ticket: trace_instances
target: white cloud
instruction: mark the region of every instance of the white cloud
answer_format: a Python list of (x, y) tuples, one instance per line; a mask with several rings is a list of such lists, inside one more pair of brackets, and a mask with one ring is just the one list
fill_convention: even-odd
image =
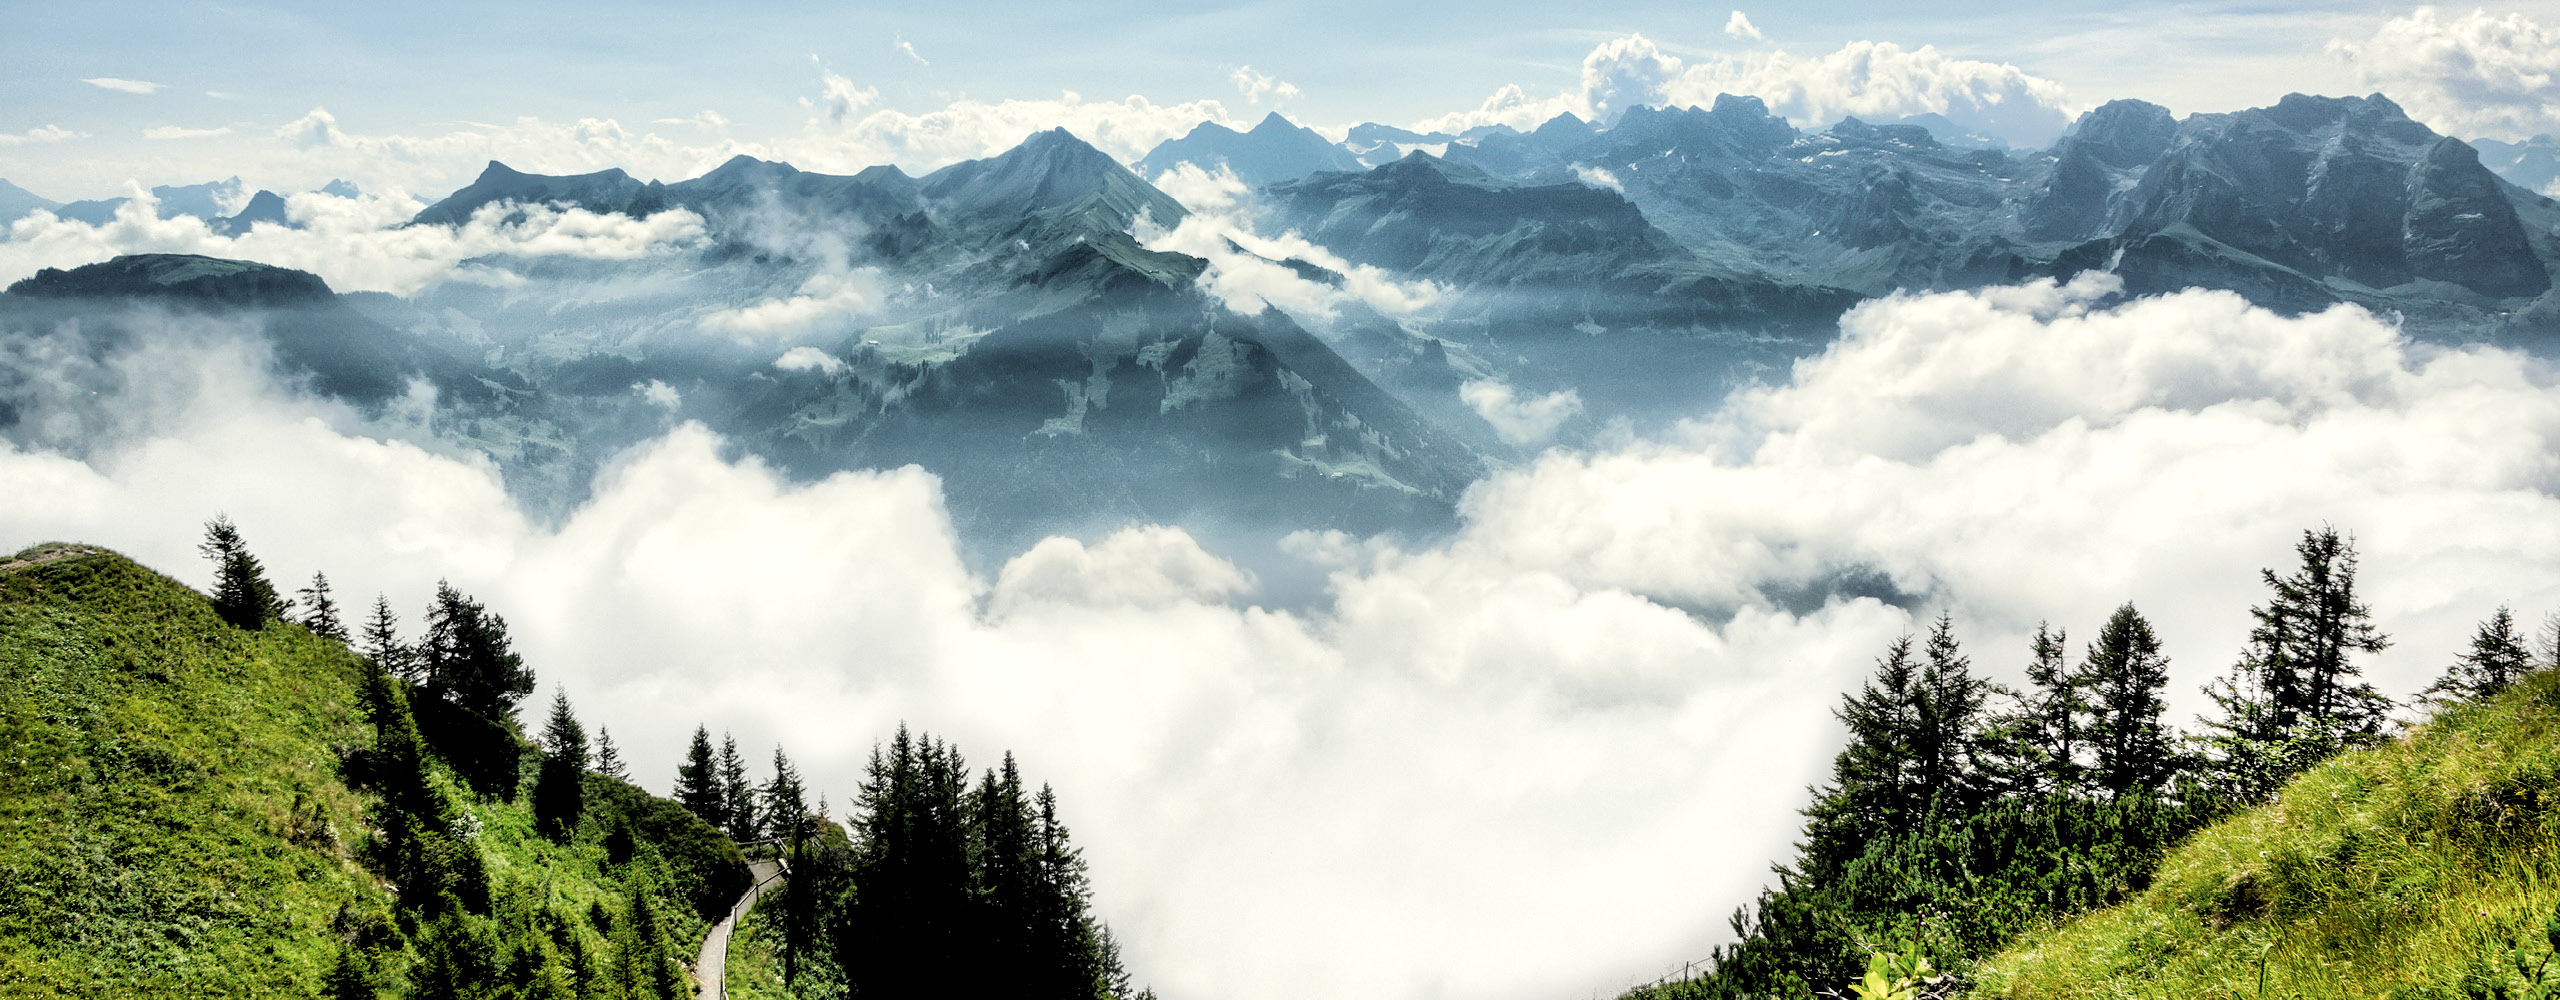
[(1240, 66), (1229, 77), (1250, 104), (1259, 105), (1266, 96), (1273, 98), (1275, 104), (1299, 96), (1301, 91), (1295, 86), (1272, 76), (1255, 72), (1250, 66)]
[(158, 126), (143, 130), (142, 135), (147, 140), (174, 140), (217, 137), (230, 134), (232, 130), (228, 127), (220, 127), (209, 129), (194, 129), (177, 126)]
[(1036, 545), (989, 581), (966, 570), (934, 477), (912, 468), (793, 483), (688, 424), (614, 462), (587, 503), (555, 525), (524, 519), (487, 463), (369, 436), (349, 413), (257, 387), (254, 355), (236, 351), (123, 359), (136, 431), (86, 457), (0, 445), (0, 547), (56, 538), (112, 544), (186, 580), (207, 578), (188, 526), (224, 509), (283, 582), (325, 569), (351, 597), (383, 590), (401, 610), (419, 608), (441, 576), (502, 611), (545, 684), (563, 683), (587, 722), (611, 725), (643, 782), (662, 788), (694, 723), (788, 749), (841, 810), (872, 740), (903, 720), (953, 738), (983, 764), (1010, 747), (1034, 780), (1054, 782), (1134, 970), (1168, 995), (1515, 998), (1614, 991), (1701, 953), (1793, 840), (1804, 785), (1824, 773), (1838, 736), (1827, 711), (1888, 641), (1926, 616), (1860, 598), (1802, 608), (1763, 596), (1867, 569), (1951, 609), (1978, 665), (2012, 673), (2039, 618), (2083, 633), (2130, 598), (2161, 627), (2182, 712), (2243, 643), (2260, 566), (2283, 566), (2299, 530), (2328, 520), (2359, 533), (2368, 598), (2398, 643), (2370, 672), (2390, 692), (2423, 685), (2499, 602), (2531, 615), (2560, 604), (2560, 388), (2545, 365), (2498, 349), (2421, 350), (2354, 308), (2288, 319), (2209, 291), (2113, 304), (2098, 279), (1877, 301), (1851, 313), (1839, 343), (1779, 385), (1739, 396), (1675, 441), (1548, 457), (1472, 490), (1461, 535), (1432, 548), (1316, 537), (1300, 547), (1337, 560), (1330, 601), (1303, 613), (1244, 607), (1252, 581), (1182, 531), (1153, 527)]
[(404, 195), (367, 195), (352, 199), (313, 192), (287, 197), (287, 215), (302, 228), (261, 225), (235, 237), (213, 233), (206, 221), (189, 216), (158, 219), (156, 199), (138, 184), (129, 185), (128, 200), (107, 223), (93, 225), (37, 212), (8, 225), (0, 249), (0, 286), (46, 267), (66, 268), (132, 253), (171, 252), (250, 260), (314, 272), (339, 291), (371, 290), (406, 295), (445, 280), (503, 280), (499, 274), (465, 263), (473, 258), (497, 254), (630, 260), (692, 246), (703, 237), (703, 221), (689, 212), (671, 210), (642, 220), (544, 206), (489, 205), (460, 227), (405, 225), (425, 205)]
[(72, 131), (48, 123), (19, 134), (0, 134), (0, 147), (28, 143), (55, 143), (91, 137), (89, 133)]
[(679, 392), (661, 380), (652, 379), (644, 383), (637, 383), (632, 386), (632, 391), (651, 404), (670, 410), (680, 409), (682, 401)]
[(1578, 391), (1569, 389), (1531, 398), (1518, 398), (1511, 386), (1497, 381), (1480, 379), (1467, 382), (1460, 386), (1460, 398), (1479, 416), (1493, 426), (1501, 439), (1512, 444), (1535, 444), (1549, 440), (1564, 422), (1581, 413), (1583, 408)]
[(1890, 42), (1856, 41), (1826, 55), (1804, 59), (1779, 50), (1686, 63), (1639, 34), (1603, 42), (1585, 57), (1579, 87), (1541, 100), (1515, 85), (1503, 87), (1478, 108), (1427, 121), (1423, 127), (1454, 131), (1492, 123), (1526, 129), (1564, 112), (1604, 122), (1630, 106), (1709, 106), (1719, 93), (1756, 96), (1800, 127), (1820, 126), (1845, 116), (1889, 117), (1933, 112), (2019, 146), (2042, 146), (2060, 134), (2074, 109), (2061, 85), (2010, 65), (1947, 57), (1929, 45), (1910, 51)]
[(824, 70), (822, 65), (821, 70), (822, 92), (818, 104), (826, 121), (841, 125), (862, 109), (878, 99), (878, 88), (859, 88), (849, 78)]
[[(1342, 304), (1357, 301), (1390, 316), (1408, 316), (1440, 302), (1444, 291), (1433, 282), (1403, 282), (1373, 265), (1355, 264), (1293, 231), (1271, 238), (1256, 233), (1245, 205), (1251, 190), (1223, 164), (1214, 173), (1185, 162), (1157, 176), (1155, 186), (1182, 202), (1191, 213), (1169, 230), (1143, 217), (1133, 233), (1142, 245), (1154, 250), (1184, 253), (1207, 260), (1210, 265), (1196, 283), (1230, 309), (1251, 315), (1275, 306), (1303, 323), (1331, 319)], [(1311, 280), (1278, 262), (1292, 259), (1316, 265), (1343, 276), (1339, 285)]]
[(1765, 39), (1762, 33), (1741, 10), (1733, 10), (1723, 29), (1724, 33), (1730, 36), (1757, 41)]
[(825, 269), (804, 280), (794, 293), (712, 313), (701, 324), (707, 329), (742, 335), (793, 335), (845, 322), (879, 305), (884, 291), (877, 268)]
[(2328, 51), (2352, 64), (2365, 83), (2401, 103), (2415, 118), (2456, 137), (2518, 139), (2560, 131), (2560, 26), (2547, 27), (2523, 13), (2493, 15), (2480, 8), (2457, 18), (2442, 18), (2434, 6), (2419, 6), (2409, 14), (2387, 20), (2364, 42), (2333, 38)]
[(154, 94), (167, 86), (159, 83), (111, 77), (100, 77), (96, 78), (85, 78), (81, 81), (100, 88), (129, 94), (146, 95)]
[(729, 119), (715, 111), (707, 109), (693, 116), (684, 118), (661, 118), (652, 120), (652, 124), (667, 124), (692, 125), (718, 132), (726, 131), (732, 123)]
[(809, 346), (798, 346), (785, 352), (773, 363), (777, 369), (785, 371), (805, 371), (814, 370), (831, 375), (844, 366), (844, 362), (818, 348)]
[(920, 65), (929, 67), (930, 63), (921, 55), (913, 45), (901, 36), (896, 39), (894, 46), (898, 51)]
[(1580, 164), (1575, 164), (1570, 168), (1578, 180), (1587, 185), (1624, 193), (1623, 183), (1614, 173), (1604, 167)]

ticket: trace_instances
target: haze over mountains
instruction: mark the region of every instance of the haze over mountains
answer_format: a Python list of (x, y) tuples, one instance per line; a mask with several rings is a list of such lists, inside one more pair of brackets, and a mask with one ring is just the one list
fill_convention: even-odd
[[(2386, 99), (2289, 97), (2269, 108), (2175, 119), (2159, 106), (2119, 100), (2087, 113), (2052, 149), (2022, 153), (1904, 123), (1797, 130), (1753, 98), (1720, 96), (1711, 108), (1631, 108), (1605, 128), (1565, 114), (1533, 130), (1429, 135), (1364, 125), (1339, 145), (1274, 113), (1245, 133), (1206, 123), (1127, 168), (1063, 129), (1039, 133), (1006, 154), (913, 177), (892, 166), (833, 176), (741, 156), (696, 179), (646, 182), (617, 169), (575, 176), (532, 175), (493, 161), (475, 182), (416, 213), (410, 227), (520, 226), (535, 211), (700, 221), (685, 239), (617, 260), (502, 252), (468, 262), (482, 278), (439, 282), (409, 296), (333, 295), (317, 277), (253, 264), (149, 256), (32, 276), (0, 298), (11, 343), (58, 342), (96, 362), (170, 311), (251, 318), (285, 370), (376, 414), (417, 408), (434, 432), (491, 455), (532, 510), (566, 511), (609, 457), (680, 419), (701, 421), (796, 476), (916, 463), (942, 476), (964, 533), (1004, 553), (1048, 533), (1164, 521), (1268, 540), (1300, 528), (1431, 533), (1447, 530), (1466, 485), (1547, 445), (1665, 427), (1827, 345), (1845, 309), (1890, 292), (1978, 288), (2108, 269), (2134, 294), (2218, 287), (2289, 315), (2347, 302), (2400, 317), (2414, 337), (2546, 347), (2559, 328), (2560, 205), (2494, 173), (2473, 146), (2432, 133)], [(13, 352), (1, 420), (21, 445), (76, 439), (77, 396), (26, 350)], [(158, 218), (197, 217), (218, 237), (298, 223), (280, 196), (231, 182), (154, 190)], [(103, 225), (122, 202), (53, 205), (9, 187), (10, 207)], [(1208, 200), (1201, 216), (1146, 178)], [(2530, 171), (2530, 150), (2500, 148), (2500, 164)]]

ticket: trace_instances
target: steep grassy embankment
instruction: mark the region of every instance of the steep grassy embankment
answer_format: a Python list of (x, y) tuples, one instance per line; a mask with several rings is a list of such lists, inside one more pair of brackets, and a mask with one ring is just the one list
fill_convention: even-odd
[(246, 632), (228, 626), (189, 588), (110, 553), (64, 546), (42, 546), (0, 563), (0, 991), (15, 996), (281, 996), (314, 994), (340, 947), (331, 925), (342, 906), (378, 911), (389, 905), (386, 889), (355, 862), (354, 850), (364, 835), (361, 800), (337, 776), (339, 750), (370, 738), (352, 705), (362, 663), (344, 650), (293, 626)]
[(2375, 750), (2346, 754), (2298, 778), (2271, 804), (2241, 813), (2198, 833), (2164, 860), (2152, 885), (2126, 903), (2024, 938), (1981, 968), (1975, 995), (2023, 1000), (2155, 997), (2454, 998), (2512, 978), (2504, 954), (2523, 939), (2529, 957), (2546, 954), (2542, 927), (2560, 901), (2560, 672), (2544, 671), (2486, 704), (2453, 706), (2404, 738)]

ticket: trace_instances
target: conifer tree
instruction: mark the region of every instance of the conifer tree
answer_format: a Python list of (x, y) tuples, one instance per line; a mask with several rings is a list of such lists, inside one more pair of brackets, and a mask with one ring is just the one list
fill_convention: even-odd
[(533, 672), (512, 649), (504, 619), (442, 580), (426, 618), (427, 633), (419, 648), (427, 693), (497, 723), (510, 722), (516, 705), (533, 690)]
[(2470, 651), (2457, 657), (2456, 663), (2424, 693), (2427, 697), (2447, 701), (2480, 701), (2494, 696), (2510, 686), (2533, 668), (2533, 660), (2515, 626), (2511, 610), (2502, 605), (2490, 619), (2480, 624), (2471, 642)]
[(1859, 854), (1870, 839), (1919, 814), (1924, 794), (1914, 778), (1912, 736), (1916, 728), (1921, 695), (1919, 670), (1912, 654), (1912, 637), (1896, 638), (1872, 676), (1856, 695), (1846, 695), (1834, 714), (1849, 730), (1849, 743), (1835, 759), (1833, 782), (1818, 791), (1814, 803), (1805, 811), (1808, 818), (1802, 864), (1806, 874), (1819, 880)]
[(417, 674), (415, 650), (400, 641), (397, 630), (397, 620), (385, 597), (378, 594), (371, 613), (363, 629), (361, 652), (379, 668), (393, 676), (413, 683), (424, 679)]
[(2370, 610), (2355, 594), (2357, 563), (2351, 539), (2326, 526), (2305, 532), (2295, 549), (2302, 563), (2295, 573), (2280, 578), (2273, 570), (2262, 570), (2262, 578), (2274, 593), (2267, 604), (2251, 609), (2255, 621), (2248, 646), (2229, 674), (2205, 689), (2219, 707), (2219, 718), (2207, 722), (2215, 734), (2206, 739), (2229, 792), (2243, 802), (2260, 800), (2289, 778), (2344, 747), (2376, 740), (2392, 703), (2361, 680), (2353, 655), (2381, 652), (2390, 640), (2373, 627)]
[(2092, 783), (2115, 798), (2161, 792), (2178, 769), (2169, 734), (2160, 720), (2166, 705), (2161, 694), (2167, 683), (2167, 665), (2154, 630), (2130, 602), (2116, 609), (2089, 648), (2082, 667), (2091, 713), (2088, 737), (2093, 754)]
[(300, 623), (316, 635), (333, 641), (342, 646), (349, 645), (350, 637), (340, 615), (324, 573), (315, 572), (312, 583), (297, 593), (305, 612)]
[(727, 822), (725, 807), (727, 799), (720, 778), (717, 761), (706, 727), (698, 726), (689, 746), (685, 760), (679, 766), (675, 787), (675, 797), (686, 809), (716, 828), (726, 828)]
[(597, 746), (595, 756), (595, 769), (597, 773), (623, 781), (629, 781), (628, 771), (620, 757), (618, 750), (607, 729), (600, 726), (597, 732)]
[(669, 949), (667, 934), (645, 877), (629, 878), (624, 916), (614, 929), (615, 962), (611, 982), (611, 995), (620, 1000), (678, 1000), (692, 995), (683, 973)]
[(584, 810), (583, 782), (588, 762), (586, 735), (573, 713), (564, 691), (557, 688), (542, 738), (543, 755), (533, 792), (533, 810), (537, 828), (556, 841), (567, 842)]
[(1922, 668), (1909, 743), (1911, 777), (1916, 804), (1924, 808), (1931, 799), (1944, 798), (1950, 807), (1967, 809), (1979, 797), (1982, 750), (1980, 732), (1982, 706), (1991, 687), (1970, 672), (1970, 664), (1953, 635), (1951, 617), (1943, 613), (1934, 624), (1924, 648), (1925, 664)]
[(2560, 610), (2546, 613), (2540, 624), (2535, 630), (2532, 643), (2535, 665), (2544, 668), (2560, 667)]
[(290, 602), (283, 600), (265, 577), (262, 563), (248, 552), (235, 525), (225, 515), (218, 515), (206, 524), (206, 537), (199, 547), (200, 552), (216, 564), (216, 573), (212, 601), (217, 614), (234, 627), (246, 630), (260, 630), (269, 622), (283, 618), (291, 608)]
[(774, 752), (773, 776), (761, 790), (761, 809), (767, 825), (774, 836), (796, 840), (800, 835), (810, 813), (801, 779), (781, 747), (777, 745)]
[(724, 732), (719, 758), (719, 773), (726, 821), (725, 828), (734, 842), (744, 844), (758, 839), (761, 832), (755, 786), (749, 780), (742, 756), (738, 750), (733, 735)]
[(2068, 661), (2067, 633), (2041, 621), (2031, 644), (2031, 658), (2026, 670), (2030, 688), (2016, 697), (2018, 705), (2010, 730), (2013, 739), (2011, 789), (2023, 793), (2075, 793), (2084, 790), (2087, 720), (2090, 709), (2084, 678)]

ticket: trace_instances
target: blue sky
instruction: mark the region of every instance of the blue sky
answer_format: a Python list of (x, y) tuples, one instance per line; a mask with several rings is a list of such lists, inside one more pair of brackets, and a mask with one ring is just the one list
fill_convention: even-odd
[[(919, 116), (963, 102), (1124, 100), (1132, 95), (1199, 117), (1248, 122), (1275, 108), (1325, 130), (1372, 120), (1406, 125), (1476, 107), (1506, 85), (1540, 100), (1573, 89), (1593, 48), (1637, 34), (1684, 64), (1785, 54), (1812, 60), (1862, 41), (2010, 68), (2058, 87), (2068, 111), (2131, 95), (2187, 113), (2269, 104), (2286, 91), (2363, 92), (2369, 83), (2330, 44), (2365, 39), (2410, 9), (2326, 2), (2242, 5), (1983, 2), (1887, 4), (1830, 0), (1742, 10), (1761, 38), (1727, 32), (1733, 8), (1641, 0), (1598, 11), (1525, 0), (1448, 5), (1353, 2), (1154, 4), (701, 5), (644, 1), (613, 4), (84, 3), (20, 11), (0, 47), (0, 175), (56, 200), (117, 195), (126, 182), (187, 183), (240, 173), (252, 186), (316, 186), (330, 171), (426, 194), (467, 181), (489, 154), (548, 159), (551, 170), (604, 164), (611, 147), (547, 154), (534, 138), (402, 148), (399, 167), (309, 155), (317, 142), (278, 144), (277, 130), (322, 107), (348, 137), (416, 139), (513, 128), (527, 117), (562, 128), (590, 118), (662, 140), (656, 153), (626, 150), (633, 172), (651, 176), (686, 170), (722, 151), (762, 152), (850, 167), (866, 153), (921, 170), (970, 152), (968, 143), (918, 148), (878, 141), (816, 149), (805, 141), (831, 72), (867, 96), (852, 118), (890, 111)], [(1248, 97), (1235, 78), (1243, 67), (1295, 90)], [(2560, 2), (2497, 8), (2560, 24)], [(677, 122), (710, 111), (725, 127)], [(91, 79), (156, 84), (116, 91)], [(1154, 133), (1132, 127), (1121, 142), (1133, 146)]]

